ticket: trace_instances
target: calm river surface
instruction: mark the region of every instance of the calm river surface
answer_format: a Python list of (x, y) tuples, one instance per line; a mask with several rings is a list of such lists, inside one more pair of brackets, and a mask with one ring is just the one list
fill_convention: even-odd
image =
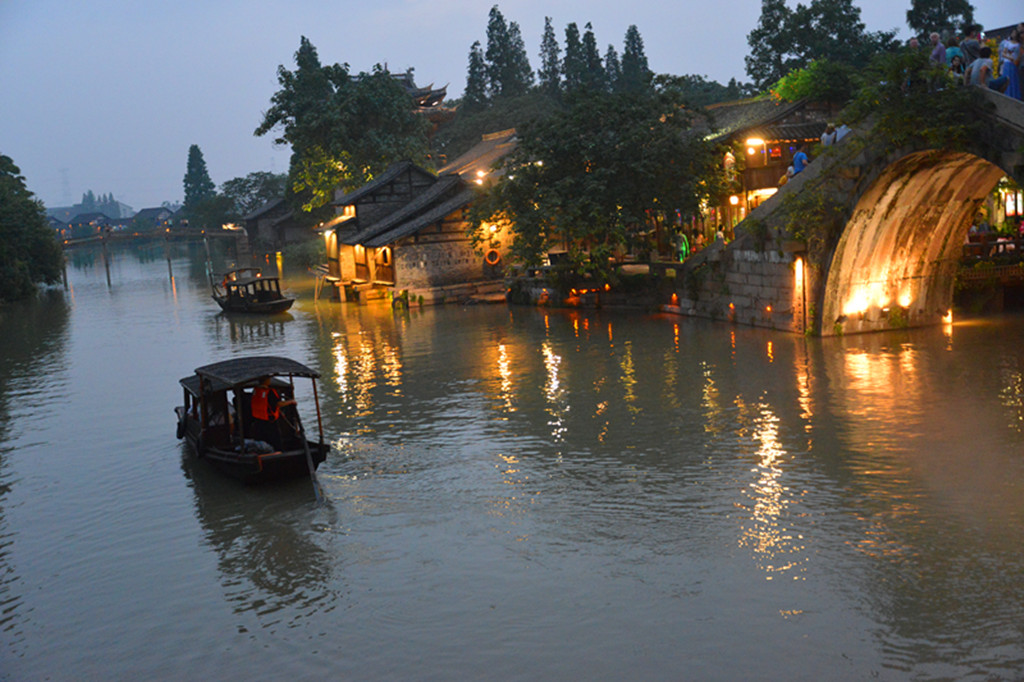
[[(1019, 679), (1024, 673), (1024, 317), (1007, 317), (910, 332), (822, 340), (666, 316), (604, 311), (574, 312), (500, 306), (444, 306), (393, 314), (389, 307), (313, 302), (309, 276), (285, 274), (285, 286), (300, 299), (290, 315), (273, 319), (225, 318), (209, 297), (200, 247), (179, 247), (169, 268), (161, 247), (115, 250), (108, 271), (98, 250), (70, 253), (69, 289), (0, 312), (0, 677), (13, 680), (146, 679), (685, 679), (700, 680)], [(318, 474), (328, 501), (317, 506), (308, 480), (270, 488), (244, 487), (209, 470), (176, 437), (172, 408), (182, 400), (178, 380), (201, 364), (247, 354), (287, 355), (319, 370), (325, 432), (334, 449)], [(309, 400), (302, 408), (308, 424), (315, 424)]]

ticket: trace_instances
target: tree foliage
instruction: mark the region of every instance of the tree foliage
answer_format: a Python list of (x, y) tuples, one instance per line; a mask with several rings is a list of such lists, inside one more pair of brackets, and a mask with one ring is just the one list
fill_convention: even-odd
[(625, 35), (623, 53), (621, 62), (622, 70), (622, 76), (619, 89), (627, 91), (635, 91), (645, 88), (650, 84), (653, 74), (649, 69), (642, 38), (636, 25), (630, 25)]
[(486, 69), (491, 97), (505, 97), (525, 94), (533, 84), (533, 73), (530, 67), (520, 30), (516, 22), (507, 23), (496, 5), (491, 8), (487, 28)]
[(805, 68), (798, 68), (791, 71), (774, 85), (771, 90), (772, 95), (779, 99), (792, 102), (804, 99), (835, 104), (841, 106), (848, 102), (857, 88), (857, 71), (851, 66), (823, 58), (811, 61)]
[(512, 254), (523, 262), (537, 264), (550, 247), (562, 244), (569, 246), (571, 260), (580, 267), (605, 268), (608, 256), (617, 246), (641, 248), (646, 235), (655, 224), (680, 211), (684, 214), (696, 214), (701, 200), (717, 190), (719, 157), (699, 134), (691, 134), (692, 115), (674, 90), (653, 88), (637, 93), (604, 94), (583, 90), (567, 96), (567, 108), (524, 130), (517, 150), (505, 160), (506, 179), (493, 186), (475, 209), (477, 220), (508, 220), (513, 228)]
[(190, 213), (195, 210), (198, 205), (215, 194), (215, 186), (209, 175), (203, 155), (198, 145), (193, 144), (189, 147), (186, 172), (183, 179), (184, 191), (184, 209)]
[(551, 21), (551, 17), (545, 17), (545, 25), (540, 50), (541, 68), (538, 72), (539, 87), (543, 93), (549, 96), (558, 96), (561, 89), (561, 49), (558, 43)]
[(49, 226), (43, 206), (28, 189), (19, 169), (9, 157), (0, 154), (0, 301), (10, 301), (22, 299), (31, 295), (38, 283), (56, 283), (60, 277), (63, 256), (54, 232)]
[(965, 32), (966, 28), (974, 23), (974, 8), (968, 0), (911, 0), (911, 8), (906, 13), (906, 20), (909, 27), (921, 38), (926, 38), (932, 31), (944, 35)]
[(936, 149), (958, 149), (979, 135), (982, 124), (980, 117), (970, 115), (979, 106), (972, 88), (964, 87), (936, 88), (935, 84), (948, 82), (949, 76), (945, 69), (931, 64), (926, 51), (909, 49), (876, 57), (861, 75), (856, 95), (842, 114), (843, 120), (851, 123), (872, 120), (874, 134), (880, 136), (894, 148), (921, 142)]
[(242, 177), (234, 178), (223, 183), (220, 189), (220, 193), (231, 201), (231, 209), (232, 217), (239, 219), (259, 208), (268, 201), (284, 197), (287, 189), (287, 175), (266, 172), (254, 172)]
[(826, 59), (832, 62), (862, 68), (877, 54), (895, 48), (895, 31), (868, 32), (860, 17), (860, 9), (850, 0), (812, 0), (808, 5), (798, 4), (795, 10), (789, 9), (784, 0), (762, 0), (762, 12), (757, 25), (747, 36), (751, 52), (745, 59), (747, 73), (759, 89), (766, 89), (794, 69), (807, 67), (814, 60)]
[(296, 71), (278, 66), (279, 89), (271, 98), (272, 103), (254, 134), (260, 137), (275, 129), (280, 132), (274, 143), (291, 145), (292, 151), (288, 180), (305, 210), (310, 211), (328, 204), (336, 187), (348, 190), (361, 186), (395, 162), (408, 158), (421, 164), (426, 162), (428, 121), (414, 113), (414, 102), (405, 90), (387, 70), (377, 64), (371, 72), (350, 76), (347, 64), (321, 65), (316, 48), (303, 36), (295, 56)]
[(480, 42), (476, 40), (471, 47), (469, 57), (467, 80), (462, 105), (471, 111), (479, 110), (487, 104), (487, 75), (485, 58)]

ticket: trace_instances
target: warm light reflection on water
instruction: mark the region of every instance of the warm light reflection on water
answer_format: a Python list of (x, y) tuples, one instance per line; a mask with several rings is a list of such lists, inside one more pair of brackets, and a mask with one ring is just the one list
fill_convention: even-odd
[[(789, 458), (779, 439), (779, 420), (768, 405), (762, 402), (753, 406), (752, 436), (758, 444), (756, 465), (752, 471), (757, 479), (749, 485), (747, 494), (754, 502), (750, 518), (743, 532), (742, 544), (754, 552), (759, 566), (765, 571), (768, 580), (774, 579), (775, 574), (788, 572), (800, 567), (805, 558), (802, 554), (804, 549), (802, 537), (796, 536), (786, 526), (788, 514), (787, 507), (795, 502), (794, 493), (783, 484), (784, 476), (783, 466)], [(792, 579), (799, 579), (800, 575), (794, 575)]]

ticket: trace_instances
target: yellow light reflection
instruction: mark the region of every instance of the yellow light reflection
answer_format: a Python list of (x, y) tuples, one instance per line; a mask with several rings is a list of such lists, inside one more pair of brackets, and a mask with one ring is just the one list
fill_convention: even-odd
[(760, 403), (753, 421), (753, 435), (759, 446), (757, 454), (758, 462), (753, 471), (758, 478), (749, 486), (747, 494), (753, 501), (749, 525), (743, 532), (741, 543), (752, 549), (761, 568), (768, 574), (766, 579), (770, 580), (777, 574), (798, 568), (805, 560), (798, 554), (803, 550), (802, 537), (793, 535), (782, 522), (788, 506), (795, 501), (789, 489), (782, 484), (783, 471), (781, 467), (786, 453), (779, 439), (778, 428), (779, 420), (768, 404)]
[(546, 376), (544, 392), (549, 404), (548, 411), (551, 417), (549, 423), (553, 440), (558, 443), (564, 442), (566, 428), (564, 424), (564, 417), (569, 408), (564, 391), (561, 385), (560, 373), (562, 358), (554, 352), (552, 344), (546, 341), (542, 347)]

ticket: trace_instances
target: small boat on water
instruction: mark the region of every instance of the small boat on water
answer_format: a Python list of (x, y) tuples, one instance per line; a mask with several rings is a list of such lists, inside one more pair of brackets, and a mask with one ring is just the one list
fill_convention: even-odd
[[(287, 358), (270, 356), (253, 356), (222, 361), (197, 368), (194, 374), (180, 379), (184, 397), (183, 404), (174, 408), (178, 419), (177, 438), (186, 440), (200, 458), (208, 461), (223, 472), (247, 482), (264, 482), (311, 475), (326, 458), (330, 448), (324, 441), (316, 383), (319, 373), (300, 363)], [(295, 377), (310, 379), (312, 384), (319, 434), (318, 441), (307, 440), (295, 402)]]
[(211, 281), (214, 299), (224, 312), (271, 314), (286, 312), (292, 305), (295, 299), (285, 297), (281, 292), (279, 278), (272, 276), (264, 276), (258, 267), (245, 267), (232, 270), (221, 275), (219, 285)]

